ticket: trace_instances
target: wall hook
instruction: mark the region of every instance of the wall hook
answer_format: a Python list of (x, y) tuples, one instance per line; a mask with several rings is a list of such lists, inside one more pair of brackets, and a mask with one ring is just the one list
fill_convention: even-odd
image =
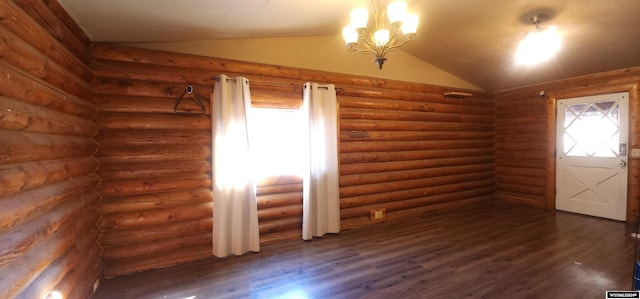
[[(187, 85), (183, 94), (177, 100), (174, 106), (174, 111), (175, 113), (184, 114), (203, 114), (206, 112), (206, 108), (205, 108), (195, 90), (191, 85)], [(180, 103), (184, 98), (188, 93), (189, 95), (193, 94), (193, 98), (194, 100), (198, 105), (201, 109), (201, 111), (182, 110), (178, 110), (178, 107)]]

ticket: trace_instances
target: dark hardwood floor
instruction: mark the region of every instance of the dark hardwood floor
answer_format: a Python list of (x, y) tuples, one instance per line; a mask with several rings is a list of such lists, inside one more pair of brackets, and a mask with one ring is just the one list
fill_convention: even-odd
[(422, 215), (347, 231), (306, 242), (298, 240), (261, 247), (262, 252), (220, 259), (212, 259), (103, 280), (95, 298), (308, 298), (595, 298), (605, 298), (605, 290), (631, 290), (635, 240), (630, 235), (635, 227), (619, 222), (495, 201), (442, 211), (429, 212)]

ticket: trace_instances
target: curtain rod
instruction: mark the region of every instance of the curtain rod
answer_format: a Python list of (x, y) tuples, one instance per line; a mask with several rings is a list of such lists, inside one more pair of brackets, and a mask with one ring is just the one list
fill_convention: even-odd
[[(297, 88), (301, 87), (299, 85), (287, 84), (280, 83), (264, 82), (252, 82), (248, 79), (253, 85), (275, 86), (280, 87), (288, 87)], [(231, 80), (235, 82), (236, 78), (227, 78), (227, 81)], [(319, 86), (317, 87), (326, 89), (329, 87), (325, 86)], [(343, 89), (341, 88), (335, 87), (336, 91), (340, 91)], [(219, 81), (219, 77), (211, 77), (217, 81)], [(304, 85), (301, 86), (304, 88)]]
[[(226, 81), (236, 81), (236, 78), (226, 78)], [(212, 77), (215, 81), (219, 81), (221, 79), (218, 77)]]
[[(328, 89), (328, 86), (318, 86), (318, 88), (323, 89)], [(303, 85), (303, 88), (306, 88), (306, 85)]]
[[(249, 79), (246, 80), (255, 85), (265, 85), (269, 86), (288, 87), (294, 87), (294, 88), (298, 87), (297, 85), (289, 84), (276, 83), (266, 82), (253, 82)], [(217, 76), (210, 77), (216, 81), (219, 81), (220, 78)], [(227, 78), (227, 81), (232, 80), (232, 81), (236, 81), (236, 78)]]

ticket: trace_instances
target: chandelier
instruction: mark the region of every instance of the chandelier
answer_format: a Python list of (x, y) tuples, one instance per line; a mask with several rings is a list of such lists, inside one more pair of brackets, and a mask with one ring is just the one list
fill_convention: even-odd
[(525, 38), (520, 43), (516, 52), (515, 58), (517, 64), (528, 65), (534, 65), (545, 61), (554, 56), (560, 50), (561, 39), (557, 31), (556, 26), (551, 26), (545, 29), (540, 27), (540, 23), (546, 19), (546, 14), (536, 14), (530, 17), (530, 21), (535, 25), (535, 29), (527, 34)]
[(350, 24), (343, 28), (343, 36), (345, 40), (346, 46), (349, 51), (358, 51), (375, 55), (375, 61), (380, 70), (386, 60), (385, 55), (389, 52), (399, 47), (412, 40), (415, 36), (418, 24), (418, 17), (414, 14), (407, 14), (407, 5), (405, 1), (394, 1), (388, 4), (386, 12), (381, 9), (380, 0), (371, 0), (372, 7), (371, 14), (375, 23), (372, 32), (367, 27), (369, 13), (366, 8), (357, 8), (351, 11), (350, 16)]

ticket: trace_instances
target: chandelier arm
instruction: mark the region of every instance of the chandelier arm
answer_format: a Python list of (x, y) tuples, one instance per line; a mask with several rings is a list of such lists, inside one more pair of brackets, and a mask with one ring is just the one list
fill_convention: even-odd
[(389, 51), (400, 46), (401, 44), (396, 45), (397, 41), (397, 34), (398, 30), (393, 30), (393, 32), (387, 43), (382, 49), (382, 56), (386, 55)]
[(386, 53), (388, 53), (388, 51), (392, 49), (388, 44), (383, 47), (378, 48), (377, 56), (378, 58), (386, 56)]
[(386, 54), (399, 48), (403, 45), (411, 41), (407, 39), (396, 45), (392, 46), (386, 47), (382, 53), (382, 56), (386, 56)]
[(412, 39), (404, 35), (400, 29), (394, 29), (389, 41), (389, 44), (393, 44), (399, 42), (397, 41), (402, 41), (398, 44), (393, 46), (397, 46), (398, 47), (412, 41)]
[(410, 39), (406, 39), (404, 40), (398, 44), (393, 47), (396, 48), (400, 47), (405, 44), (411, 41)]
[(387, 53), (388, 53), (394, 50), (402, 45), (403, 44), (398, 44), (400, 45), (388, 45), (383, 48), (380, 54), (382, 58), (383, 57), (387, 55)]
[(359, 49), (356, 51), (360, 52), (370, 54), (376, 55), (377, 57), (377, 53), (371, 50), (363, 49)]
[(398, 47), (386, 47), (382, 52), (380, 57), (383, 57), (387, 55), (387, 53), (388, 53), (396, 49)]
[(359, 38), (363, 41), (366, 46), (366, 50), (361, 50), (361, 52), (365, 52), (374, 54), (377, 58), (385, 56), (383, 55), (385, 47), (380, 47), (375, 44), (375, 42), (372, 42), (364, 37)]
[(370, 45), (366, 43), (363, 45), (364, 44), (359, 44), (351, 50), (353, 50), (354, 51), (366, 53), (376, 54), (375, 48), (370, 46), (368, 46)]
[(400, 30), (393, 28), (391, 36), (390, 36), (388, 44), (393, 44), (396, 39), (398, 35), (398, 33)]
[(383, 12), (381, 15), (381, 9), (380, 0), (371, 0), (372, 10), (372, 14), (374, 18), (375, 23), (375, 27), (376, 27), (374, 32), (382, 28), (384, 28), (384, 23), (383, 21), (384, 17)]
[[(370, 40), (363, 36), (361, 34), (360, 40), (362, 40), (366, 46), (368, 46), (370, 48), (376, 48), (375, 42), (371, 42)], [(363, 35), (366, 33), (367, 32), (363, 32)], [(372, 38), (371, 40), (373, 40), (373, 36)]]
[(383, 51), (381, 53), (379, 57), (385, 57), (389, 51), (390, 52), (392, 49), (390, 48), (388, 48)]

